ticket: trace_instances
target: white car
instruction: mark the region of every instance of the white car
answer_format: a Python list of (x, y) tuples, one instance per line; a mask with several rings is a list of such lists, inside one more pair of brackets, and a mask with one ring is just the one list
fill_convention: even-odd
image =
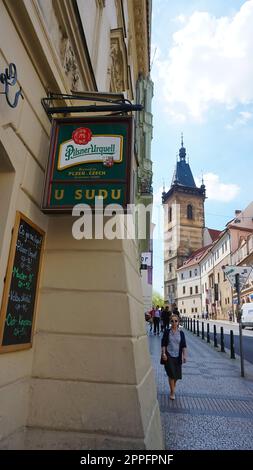
[(241, 318), (242, 328), (248, 327), (252, 327), (253, 329), (253, 302), (251, 303), (247, 303), (243, 304), (242, 309), (242, 314)]

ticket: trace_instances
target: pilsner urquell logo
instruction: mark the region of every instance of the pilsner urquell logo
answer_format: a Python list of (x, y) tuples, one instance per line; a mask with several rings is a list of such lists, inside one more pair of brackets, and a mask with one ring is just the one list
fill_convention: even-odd
[(81, 127), (72, 132), (72, 138), (77, 145), (86, 145), (92, 138), (92, 133), (90, 129), (86, 128), (81, 128)]
[(113, 166), (113, 164), (122, 162), (123, 142), (123, 136), (119, 135), (103, 134), (105, 135), (94, 135), (89, 128), (81, 127), (73, 131), (72, 135), (72, 139), (64, 142), (60, 146), (58, 164), (58, 170), (62, 170), (71, 166), (77, 165), (85, 163), (100, 162), (109, 168)]

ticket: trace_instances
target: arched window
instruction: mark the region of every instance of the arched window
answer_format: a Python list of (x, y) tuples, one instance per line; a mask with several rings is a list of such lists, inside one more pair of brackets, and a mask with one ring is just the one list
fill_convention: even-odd
[(172, 220), (172, 207), (169, 207), (168, 212), (168, 222), (171, 222)]
[(191, 204), (190, 203), (187, 207), (187, 218), (189, 219), (193, 219), (193, 208)]

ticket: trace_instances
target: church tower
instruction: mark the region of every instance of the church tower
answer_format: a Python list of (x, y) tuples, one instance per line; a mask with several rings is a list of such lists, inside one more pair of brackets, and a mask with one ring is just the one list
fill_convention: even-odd
[(170, 189), (162, 194), (162, 200), (164, 208), (164, 296), (166, 303), (171, 304), (177, 303), (177, 270), (189, 256), (189, 255), (203, 246), (203, 232), (205, 221), (204, 214), (205, 186), (202, 180), (202, 185), (197, 187), (194, 180), (189, 163), (186, 160), (186, 150), (183, 143), (183, 134), (181, 140), (181, 147), (179, 151), (179, 161), (177, 161), (175, 170)]

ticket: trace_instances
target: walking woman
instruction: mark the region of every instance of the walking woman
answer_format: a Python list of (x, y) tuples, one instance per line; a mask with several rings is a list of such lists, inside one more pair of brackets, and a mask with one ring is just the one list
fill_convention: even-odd
[(164, 366), (167, 374), (170, 388), (170, 399), (173, 400), (175, 399), (175, 392), (176, 384), (177, 380), (182, 379), (182, 363), (186, 363), (186, 342), (184, 332), (181, 330), (179, 330), (179, 319), (177, 315), (173, 314), (171, 317), (171, 328), (164, 331), (163, 337), (161, 342), (163, 359), (167, 360)]

